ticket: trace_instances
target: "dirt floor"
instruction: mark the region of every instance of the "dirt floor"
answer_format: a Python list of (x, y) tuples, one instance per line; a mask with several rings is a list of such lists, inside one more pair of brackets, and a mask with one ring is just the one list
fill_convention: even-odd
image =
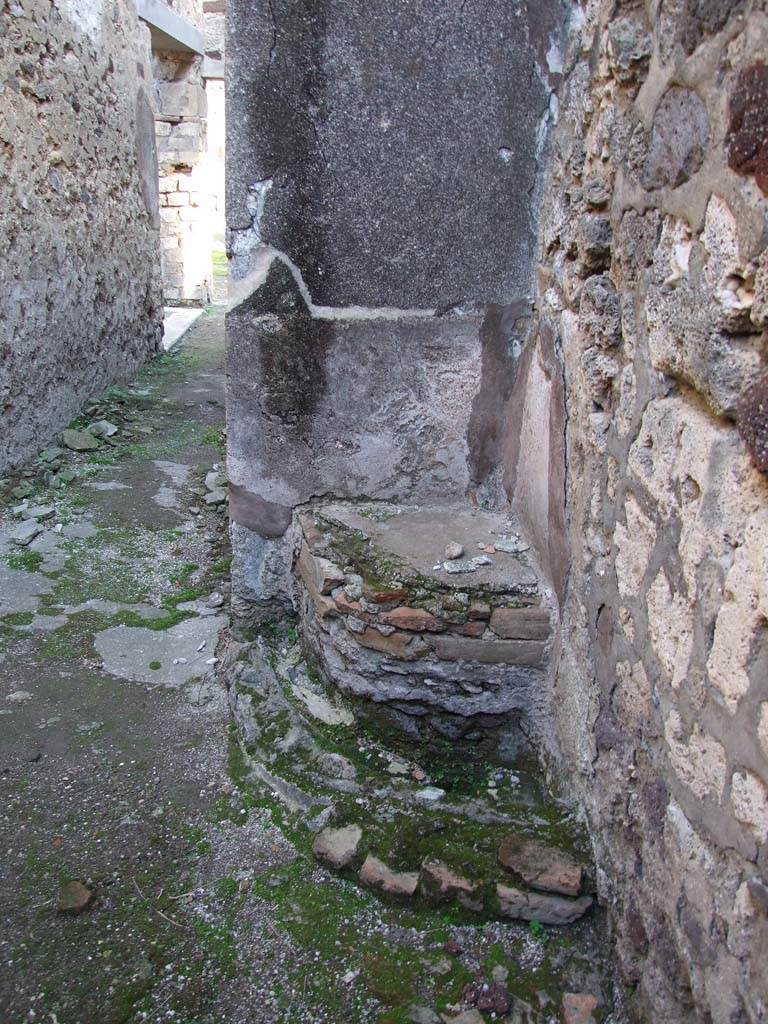
[[(174, 352), (155, 361), (133, 384), (111, 390), (74, 425), (80, 432), (103, 419), (119, 429), (79, 454), (54, 443), (23, 474), (0, 484), (0, 667), (0, 1024), (119, 1024), (168, 1021), (202, 1024), (434, 1022), (462, 1012), (461, 997), (467, 983), (502, 978), (516, 995), (507, 1021), (560, 1021), (562, 991), (594, 991), (601, 999), (600, 1019), (614, 1021), (609, 973), (587, 931), (532, 928), (495, 922), (473, 927), (454, 914), (388, 904), (318, 866), (292, 833), (268, 794), (248, 783), (214, 660), (228, 634), (228, 567), (226, 507), (216, 496), (224, 453), (223, 314), (216, 308), (204, 315)], [(77, 880), (86, 907), (76, 913), (62, 909), (67, 885)], [(492, 1014), (465, 1017), (467, 1024), (502, 1018)]]

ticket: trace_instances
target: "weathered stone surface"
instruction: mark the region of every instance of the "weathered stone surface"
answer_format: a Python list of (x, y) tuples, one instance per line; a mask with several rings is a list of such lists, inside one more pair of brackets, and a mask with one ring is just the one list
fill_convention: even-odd
[(761, 62), (742, 70), (734, 83), (730, 101), (730, 121), (727, 139), (729, 165), (740, 174), (752, 174), (764, 194), (768, 194), (768, 68)]
[(339, 829), (327, 828), (322, 830), (316, 837), (313, 844), (313, 853), (320, 860), (332, 867), (339, 870), (350, 864), (357, 855), (362, 839), (362, 829), (356, 825), (350, 825)]
[(462, 544), (452, 541), (447, 544), (444, 550), (445, 559), (452, 560), (461, 558), (464, 553), (464, 548)]
[(553, 892), (568, 896), (577, 896), (581, 890), (583, 871), (583, 866), (564, 853), (535, 840), (512, 834), (503, 840), (498, 851), (498, 860), (503, 867), (518, 877), (529, 887), (546, 892)]
[(133, 5), (121, 2), (108, 9), (94, 2), (81, 20), (81, 4), (6, 6), (0, 11), (0, 81), (4, 82), (0, 114), (0, 150), (4, 155), (0, 203), (0, 241), (2, 249), (0, 331), (4, 347), (0, 356), (0, 474), (34, 456), (97, 392), (130, 374), (159, 344), (162, 320), (157, 209), (150, 209), (142, 192), (145, 182), (157, 186), (153, 120), (141, 117), (146, 85), (152, 81), (149, 49)]
[[(377, 5), (324, 3), (308, 15), (284, 0), (263, 11), (244, 0), (236, 0), (230, 10), (229, 68), (241, 86), (230, 95), (228, 215), (237, 250), (250, 234), (287, 253), (300, 269), (315, 303), (332, 306), (379, 306), (441, 308), (469, 300), (504, 302), (531, 280), (534, 239), (528, 195), (536, 179), (539, 121), (548, 104), (550, 69), (567, 22), (567, 9), (556, 0), (519, 12), (501, 0), (486, 6), (454, 0), (437, 8), (427, 0), (417, 0), (406, 10), (391, 0)], [(472, 172), (435, 175), (435, 167), (455, 167), (457, 160)], [(380, 46), (383, 39), (398, 39), (397, 46)], [(490, 70), (478, 76), (478, 65)]]
[(587, 993), (564, 993), (562, 1001), (563, 1024), (594, 1024), (595, 1019), (593, 1014), (599, 1004), (597, 998)]
[(579, 328), (585, 345), (596, 345), (602, 349), (612, 348), (620, 344), (622, 339), (620, 298), (608, 274), (597, 274), (588, 278), (580, 292), (579, 317)]
[(458, 874), (443, 863), (435, 861), (425, 861), (421, 868), (419, 881), (420, 889), (425, 898), (431, 901), (440, 902), (455, 900), (463, 906), (475, 910), (482, 909), (481, 883), (471, 881)]
[(344, 581), (345, 576), (341, 569), (329, 560), (315, 555), (314, 559), (315, 579), (316, 585), (323, 595), (328, 595)]
[(687, 223), (673, 218), (667, 218), (654, 259), (653, 277), (647, 300), (648, 341), (653, 366), (692, 387), (707, 403), (715, 414), (733, 416), (743, 391), (760, 377), (763, 370), (761, 345), (757, 338), (742, 333), (749, 322), (749, 305), (727, 286), (730, 281), (740, 280), (747, 272), (739, 250), (738, 228), (733, 210), (721, 196), (714, 194), (707, 203), (704, 226), (699, 239), (692, 239)]
[(483, 621), (473, 621), (465, 624), (457, 625), (451, 625), (451, 632), (462, 636), (473, 637), (475, 638), (483, 636), (488, 624)]
[(612, 69), (618, 80), (623, 83), (630, 83), (641, 77), (648, 65), (652, 51), (652, 38), (643, 25), (633, 18), (625, 17), (612, 20), (609, 26), (609, 51), (612, 63)]
[(341, 609), (338, 602), (322, 592), (318, 585), (318, 575), (316, 559), (312, 555), (306, 543), (302, 543), (296, 567), (319, 616), (323, 618), (336, 615)]
[(467, 611), (467, 615), (470, 620), (488, 620), (491, 615), (491, 607), (486, 602), (474, 601), (470, 603)]
[(98, 441), (90, 432), (71, 429), (65, 429), (62, 434), (62, 441), (65, 447), (74, 451), (80, 452), (97, 450), (100, 446)]
[[(469, 486), (466, 433), (471, 414), (475, 369), (480, 355), (479, 318), (473, 314), (424, 318), (327, 320), (312, 317), (291, 272), (278, 259), (271, 264), (264, 287), (228, 313), (229, 417), (229, 476), (234, 487), (251, 496), (252, 517), (247, 525), (266, 536), (275, 534), (273, 507), (289, 509), (283, 533), (290, 521), (290, 509), (320, 494), (355, 498), (361, 488), (372, 498), (387, 499), (407, 495), (414, 500), (450, 500)], [(288, 310), (269, 310), (272, 295), (288, 295)], [(238, 521), (244, 523), (243, 515), (235, 508)]]
[[(568, 586), (560, 607), (563, 644), (556, 670), (552, 707), (558, 735), (550, 763), (583, 802), (597, 842), (598, 870), (612, 874), (618, 956), (638, 986), (631, 1009), (642, 1020), (728, 1019), (761, 1015), (768, 987), (753, 951), (763, 943), (763, 925), (747, 909), (747, 879), (763, 832), (757, 812), (768, 766), (761, 736), (765, 650), (767, 487), (760, 465), (759, 382), (767, 372), (764, 317), (765, 201), (756, 178), (762, 157), (766, 103), (761, 101), (766, 31), (763, 11), (740, 0), (662, 0), (649, 15), (637, 5), (620, 9), (634, 24), (619, 24), (617, 5), (601, 0), (591, 8), (573, 53), (582, 46), (562, 93), (543, 231), (545, 257), (538, 300), (560, 346), (567, 413), (564, 501), (568, 511)], [(585, 239), (583, 217), (591, 203), (586, 184), (596, 178), (609, 184), (602, 238)], [(733, 426), (745, 404), (743, 441)]]
[(219, 506), (225, 504), (227, 501), (227, 492), (223, 487), (218, 487), (206, 493), (203, 499), (206, 505), (211, 506)]
[(597, 213), (589, 213), (582, 216), (578, 223), (576, 233), (579, 254), (586, 269), (592, 272), (598, 272), (607, 268), (610, 262), (612, 235), (610, 220), (606, 215)]
[(81, 913), (90, 906), (94, 898), (94, 892), (80, 881), (74, 880), (63, 885), (59, 891), (57, 908), (59, 912), (73, 915)]
[(43, 529), (37, 521), (29, 518), (9, 531), (8, 536), (12, 543), (18, 546), (23, 547), (27, 546), (41, 533)]
[(512, 918), (538, 922), (549, 925), (563, 925), (572, 923), (582, 917), (593, 903), (591, 897), (583, 896), (576, 899), (567, 899), (563, 897), (533, 892), (527, 892), (507, 885), (497, 884), (496, 889), (500, 915)]
[(343, 589), (334, 593), (334, 600), (337, 608), (342, 614), (365, 618), (367, 614), (363, 611), (359, 601), (353, 601), (349, 599)]
[(549, 610), (541, 608), (495, 608), (490, 620), (490, 627), (498, 636), (504, 639), (525, 640), (545, 640), (549, 638), (551, 631)]
[(413, 637), (405, 633), (396, 632), (387, 636), (374, 629), (367, 628), (357, 636), (357, 640), (362, 646), (402, 660), (412, 660), (418, 655), (412, 644)]
[(538, 641), (510, 640), (490, 640), (439, 636), (429, 638), (427, 642), (438, 658), (449, 661), (473, 662), (485, 665), (511, 665), (525, 667), (539, 667), (544, 663), (545, 646)]
[(441, 1020), (446, 1024), (484, 1024), (484, 1019), (480, 1012), (474, 1008), (455, 1013), (447, 1013), (441, 1014)]
[(709, 119), (704, 104), (696, 93), (679, 87), (673, 87), (662, 98), (655, 112), (649, 152), (641, 172), (640, 179), (643, 187), (650, 190), (665, 187), (676, 188), (691, 178), (702, 166), (710, 141)]
[(361, 867), (358, 877), (362, 884), (381, 891), (387, 894), (402, 897), (411, 897), (415, 894), (419, 879), (419, 872), (394, 872), (384, 862), (369, 854)]
[(768, 474), (768, 375), (761, 378), (740, 397), (737, 412), (737, 420), (739, 432), (757, 468)]

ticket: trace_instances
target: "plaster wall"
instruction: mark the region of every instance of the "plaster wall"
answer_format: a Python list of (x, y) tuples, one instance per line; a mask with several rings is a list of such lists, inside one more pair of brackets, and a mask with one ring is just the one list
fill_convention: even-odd
[(229, 473), (232, 482), (236, 585), (256, 605), (286, 591), (272, 555), (283, 542), (294, 508), (319, 496), (492, 504), (508, 500), (495, 481), (501, 473), (498, 392), (507, 399), (530, 319), (540, 175), (570, 9), (558, 0), (533, 6), (471, 2), (362, 5), (334, 0), (254, 6), (237, 0), (228, 7), (228, 96), (227, 189), (228, 247), (240, 297), (228, 315)]
[(18, 465), (38, 451), (54, 433), (72, 419), (88, 398), (132, 371), (159, 345), (162, 317), (159, 262), (158, 179), (148, 34), (128, 2), (26, 0), (0, 4), (0, 244), (3, 254), (0, 271), (0, 471)]

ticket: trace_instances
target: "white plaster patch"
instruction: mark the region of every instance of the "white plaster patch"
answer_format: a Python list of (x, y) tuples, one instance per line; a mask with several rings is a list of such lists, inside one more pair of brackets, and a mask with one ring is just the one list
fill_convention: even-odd
[(151, 499), (159, 506), (166, 509), (175, 509), (179, 506), (175, 488), (184, 486), (189, 479), (190, 469), (189, 465), (154, 459), (153, 464), (171, 480), (171, 485), (163, 484), (155, 495)]
[(347, 710), (333, 704), (324, 697), (306, 686), (294, 685), (291, 690), (302, 702), (313, 717), (327, 725), (340, 725), (349, 726), (354, 724), (354, 716)]
[(219, 632), (229, 621), (224, 615), (207, 618), (187, 619), (166, 630), (154, 630), (143, 627), (115, 626), (98, 633), (94, 638), (94, 647), (102, 658), (104, 670), (113, 675), (132, 681), (177, 688), (192, 679), (206, 675), (212, 667), (208, 663), (213, 656)]
[(130, 485), (117, 481), (88, 481), (85, 486), (96, 491), (113, 491), (125, 489), (130, 489)]
[(66, 19), (70, 21), (76, 28), (94, 40), (99, 36), (101, 29), (102, 5), (100, 0), (58, 0), (57, 5)]

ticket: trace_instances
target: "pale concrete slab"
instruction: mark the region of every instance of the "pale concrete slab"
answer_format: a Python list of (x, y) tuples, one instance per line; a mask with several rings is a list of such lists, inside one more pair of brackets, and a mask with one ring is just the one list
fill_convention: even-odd
[[(103, 667), (106, 672), (124, 679), (178, 689), (193, 678), (203, 676), (213, 668), (208, 662), (214, 657), (219, 632), (228, 623), (228, 617), (221, 616), (188, 619), (166, 630), (153, 630), (145, 627), (115, 626), (96, 634), (93, 644), (103, 660)], [(160, 668), (150, 668), (158, 662)]]
[(189, 329), (203, 314), (204, 310), (200, 308), (180, 307), (165, 307), (163, 325), (164, 331), (162, 345), (165, 352), (169, 351), (183, 336)]

